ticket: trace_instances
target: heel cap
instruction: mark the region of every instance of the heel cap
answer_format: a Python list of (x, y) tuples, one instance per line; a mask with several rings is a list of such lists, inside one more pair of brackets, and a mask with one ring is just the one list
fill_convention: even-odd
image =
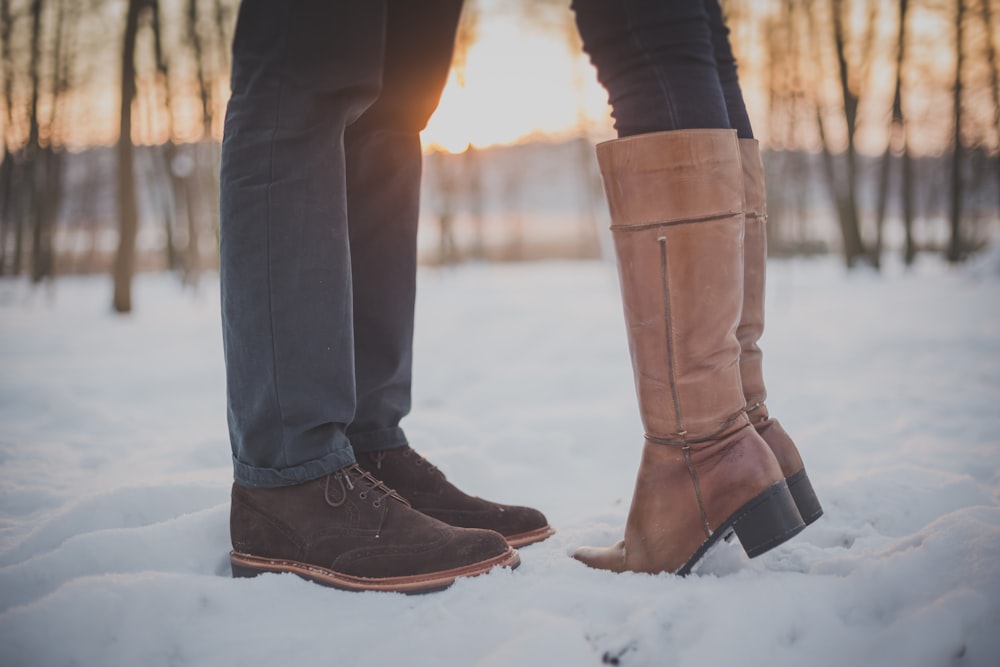
[(731, 517), (732, 527), (748, 557), (754, 558), (792, 538), (806, 527), (786, 482), (782, 479), (752, 499)]

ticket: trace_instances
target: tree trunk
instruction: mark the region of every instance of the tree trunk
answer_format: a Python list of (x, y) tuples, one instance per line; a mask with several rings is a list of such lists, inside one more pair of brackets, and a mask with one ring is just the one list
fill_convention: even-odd
[[(1000, 179), (1000, 64), (997, 57), (996, 47), (993, 40), (994, 30), (991, 0), (982, 0), (982, 19), (986, 32), (986, 47), (990, 78), (991, 98), (993, 106), (993, 118), (997, 144), (994, 158), (996, 178)], [(996, 192), (1000, 197), (1000, 186)]]
[(12, 185), (15, 174), (15, 157), (11, 149), (7, 134), (13, 123), (12, 92), (13, 88), (13, 62), (10, 45), (13, 22), (10, 11), (10, 0), (0, 0), (0, 67), (3, 73), (2, 89), (4, 102), (3, 131), (0, 140), (3, 150), (3, 160), (0, 164), (0, 276), (7, 274), (8, 258), (8, 239), (13, 227)]
[(205, 70), (205, 51), (199, 29), (198, 5), (197, 0), (188, 0), (187, 15), (187, 34), (194, 53), (195, 73), (198, 86), (202, 115), (203, 139), (208, 137), (211, 133), (212, 113), (210, 105), (210, 95), (207, 77)]
[(29, 100), (28, 137), (25, 152), (26, 159), (25, 166), (28, 185), (27, 201), (30, 208), (31, 240), (31, 278), (33, 282), (38, 282), (46, 275), (48, 260), (45, 244), (45, 218), (44, 209), (46, 205), (45, 180), (45, 157), (42, 153), (40, 143), (40, 113), (39, 104), (41, 81), (41, 29), (43, 9), (43, 0), (32, 0), (30, 5), (31, 27), (29, 66), (30, 96)]
[(955, 29), (955, 43), (956, 61), (954, 83), (953, 105), (954, 111), (953, 148), (951, 170), (951, 184), (949, 214), (950, 226), (950, 237), (946, 255), (948, 262), (957, 263), (963, 259), (964, 251), (961, 234), (963, 187), (961, 172), (964, 151), (961, 133), (962, 125), (962, 72), (964, 68), (963, 44), (964, 40), (963, 28), (965, 8), (964, 0), (956, 0)]
[(884, 222), (888, 199), (891, 166), (894, 155), (901, 155), (901, 179), (902, 218), (905, 236), (904, 260), (907, 265), (911, 264), (915, 256), (912, 231), (912, 171), (910, 162), (902, 100), (902, 73), (905, 60), (906, 22), (908, 10), (908, 0), (899, 0), (899, 5), (894, 90), (889, 138), (882, 160), (877, 207), (876, 230), (876, 246), (874, 250), (874, 259), (877, 267), (881, 261)]
[(844, 29), (843, 0), (832, 0), (831, 9), (833, 18), (834, 42), (838, 66), (839, 81), (843, 99), (843, 106), (847, 137), (847, 145), (845, 155), (845, 166), (846, 172), (840, 187), (838, 202), (846, 263), (848, 267), (853, 267), (858, 260), (867, 254), (861, 237), (857, 201), (857, 162), (855, 136), (859, 97), (850, 87), (850, 74), (846, 56), (846, 42)]
[(55, 274), (55, 263), (53, 239), (62, 199), (63, 165), (63, 152), (54, 144), (65, 94), (70, 84), (66, 41), (64, 33), (68, 24), (72, 27), (75, 23), (72, 16), (67, 19), (66, 0), (56, 0), (52, 73), (49, 110), (43, 126), (39, 118), (39, 132), (44, 129), (44, 134), (49, 137), (47, 144), (41, 147), (39, 138), (33, 166), (35, 184), (33, 188), (35, 199), (32, 205), (34, 216), (32, 278), (36, 283), (46, 279), (52, 279)]
[(13, 209), (12, 204), (14, 169), (15, 169), (14, 156), (4, 144), (3, 151), (3, 159), (0, 165), (0, 276), (8, 275), (8, 240), (13, 224)]
[(180, 260), (175, 239), (175, 211), (182, 192), (180, 181), (174, 173), (174, 162), (177, 155), (177, 148), (174, 142), (176, 124), (169, 65), (164, 55), (162, 32), (161, 6), (158, 0), (154, 0), (151, 25), (153, 36), (154, 55), (158, 82), (163, 88), (164, 101), (167, 117), (167, 140), (158, 152), (166, 184), (161, 190), (164, 194), (161, 201), (165, 239), (165, 256), (167, 269), (172, 272), (178, 269)]
[(119, 242), (113, 269), (113, 309), (120, 313), (128, 313), (132, 310), (131, 285), (135, 270), (135, 261), (138, 218), (134, 174), (134, 151), (131, 137), (132, 115), (132, 103), (136, 94), (135, 46), (140, 14), (144, 0), (129, 0), (124, 30), (121, 65), (120, 131), (117, 146), (117, 204), (119, 221)]

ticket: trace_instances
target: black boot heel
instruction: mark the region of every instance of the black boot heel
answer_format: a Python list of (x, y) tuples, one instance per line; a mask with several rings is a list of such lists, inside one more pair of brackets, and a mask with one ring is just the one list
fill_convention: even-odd
[(732, 527), (748, 557), (753, 558), (760, 555), (786, 541), (803, 530), (806, 525), (801, 516), (786, 482), (780, 481), (759, 494), (739, 509), (732, 517)]
[(795, 503), (804, 522), (807, 526), (822, 516), (823, 511), (806, 471), (804, 469), (787, 478), (787, 483)]

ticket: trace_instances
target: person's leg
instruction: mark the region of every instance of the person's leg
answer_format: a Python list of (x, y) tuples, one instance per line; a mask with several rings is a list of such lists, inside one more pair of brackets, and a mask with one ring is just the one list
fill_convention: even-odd
[(426, 591), (446, 587), (457, 577), (485, 573), (497, 566), (517, 566), (518, 554), (495, 532), (454, 528), (420, 513), (357, 464), (345, 432), (355, 415), (353, 310), (344, 132), (377, 97), (381, 80), (386, 4), (373, 0), (330, 2), (323, 0), (243, 0), (233, 46), (233, 92), (227, 113), (221, 174), (223, 330), (234, 468), (230, 522), (233, 576), (252, 576), (264, 572), (288, 572), (335, 587), (357, 590)]
[(700, 0), (664, 1), (660, 0), (574, 0), (572, 4), (583, 46), (597, 70), (597, 78), (607, 90), (617, 133), (621, 137), (660, 131), (699, 128), (731, 128), (717, 65), (708, 13)]
[(740, 85), (736, 62), (729, 39), (729, 30), (725, 22), (718, 0), (702, 0), (708, 20), (715, 63), (729, 121), (729, 127), (736, 130), (740, 139), (752, 139), (754, 135)]
[(378, 95), (381, 73), (384, 9), (382, 2), (335, 3), (247, 0), (241, 5), (233, 47), (232, 95), (227, 110), (220, 174), (221, 200), (220, 234), (223, 335), (227, 375), (228, 413), (236, 481), (244, 486), (271, 487), (295, 484), (326, 475), (355, 461), (345, 431), (354, 418), (355, 401), (350, 250), (348, 240), (343, 132)]
[(573, 556), (590, 566), (607, 570), (688, 573), (719, 538), (735, 531), (748, 555), (755, 557), (789, 538), (804, 527), (774, 454), (748, 422), (739, 374), (740, 345), (735, 333), (742, 305), (744, 206), (743, 176), (738, 139), (730, 121), (713, 45), (711, 20), (701, 0), (683, 2), (575, 0), (574, 7), (583, 43), (608, 91), (620, 139), (599, 145), (598, 156), (609, 205), (638, 400), (646, 437), (623, 540), (609, 548), (580, 548)]
[(420, 134), (437, 105), (449, 71), (462, 0), (389, 0), (387, 7), (385, 51), (381, 94), (376, 102), (346, 131), (347, 199), (354, 303), (356, 414), (347, 434), (356, 453), (403, 446), (408, 442), (399, 424), (411, 407), (412, 350), (422, 155)]
[(521, 546), (544, 539), (554, 533), (543, 514), (533, 509), (494, 503), (464, 493), (448, 481), (443, 473), (410, 448), (399, 422), (410, 410), (416, 259), (416, 242), (422, 159), (419, 135), (436, 107), (449, 71), (454, 40), (462, 5), (461, 0), (436, 0), (417, 3), (406, 1), (388, 3), (384, 75), (381, 96), (346, 132), (348, 204), (354, 298), (355, 359), (358, 413), (347, 431), (358, 462), (407, 499), (415, 509), (454, 526), (491, 529), (503, 534), (512, 546)]

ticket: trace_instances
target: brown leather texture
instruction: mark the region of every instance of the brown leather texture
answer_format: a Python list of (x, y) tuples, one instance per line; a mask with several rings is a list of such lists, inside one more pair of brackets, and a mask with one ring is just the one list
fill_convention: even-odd
[(746, 194), (746, 215), (744, 243), (744, 293), (742, 313), (737, 332), (741, 347), (740, 360), (740, 371), (748, 416), (758, 432), (771, 448), (786, 478), (803, 470), (804, 466), (795, 444), (776, 420), (770, 418), (765, 402), (767, 394), (763, 376), (763, 357), (758, 342), (764, 332), (765, 284), (767, 249), (766, 223), (767, 218), (764, 170), (758, 141), (750, 139), (739, 139)]
[(747, 419), (739, 366), (741, 347), (736, 334), (743, 303), (743, 175), (737, 133), (727, 130), (689, 130), (636, 136), (599, 145), (598, 157), (612, 216), (612, 228), (639, 408), (647, 435), (623, 540), (611, 548), (582, 548), (573, 555), (588, 565), (613, 571), (674, 572), (686, 565), (704, 544), (741, 506), (783, 479), (779, 464)]
[(739, 143), (741, 154), (746, 195), (746, 213), (744, 243), (744, 292), (742, 312), (737, 331), (737, 336), (741, 346), (740, 369), (747, 408), (752, 422), (767, 420), (768, 414), (765, 406), (766, 394), (762, 370), (762, 355), (758, 342), (764, 331), (764, 312), (765, 278), (767, 247), (764, 169), (757, 140), (741, 139)]
[(619, 229), (613, 232), (637, 396), (647, 435), (660, 439), (693, 441), (723, 435), (745, 422), (739, 414), (745, 406), (739, 372), (739, 344), (735, 336), (741, 299), (741, 254), (742, 221), (738, 215), (698, 222), (638, 230)]
[[(623, 539), (611, 548), (583, 548), (574, 557), (591, 566), (618, 572), (627, 571), (654, 573), (675, 572), (682, 568), (708, 538), (745, 503), (782, 478), (781, 472), (766, 445), (747, 424), (734, 434), (689, 452), (695, 475), (690, 474), (684, 451), (676, 447), (645, 443)], [(699, 493), (703, 501), (704, 517), (698, 503)]]
[(458, 528), (443, 523), (414, 510), (356, 465), (328, 476), (295, 486), (276, 488), (249, 488), (234, 484), (232, 490), (230, 528), (234, 552), (259, 559), (272, 559), (321, 568), (335, 575), (375, 579), (413, 577), (457, 569), (466, 571), (470, 565), (492, 562), (511, 551), (503, 537), (492, 531)]
[(804, 464), (796, 446), (791, 438), (776, 419), (769, 417), (762, 421), (758, 421), (753, 424), (758, 433), (771, 449), (780, 466), (784, 477), (789, 478), (804, 469)]
[[(736, 134), (722, 129), (659, 133), (628, 138), (599, 145), (599, 162), (610, 202), (615, 191), (641, 200), (641, 204), (622, 201), (612, 206), (612, 229), (637, 395), (646, 434), (657, 439), (692, 441), (727, 435), (747, 422), (739, 414), (745, 406), (739, 372), (739, 343), (735, 335), (742, 305), (743, 259), (742, 177)], [(678, 207), (694, 218), (682, 219), (676, 211)]]
[(690, 220), (722, 214), (740, 215), (743, 204), (742, 182), (732, 179), (733, 164), (730, 154), (737, 139), (735, 131), (695, 129), (644, 134), (601, 143), (596, 148), (613, 227)]

